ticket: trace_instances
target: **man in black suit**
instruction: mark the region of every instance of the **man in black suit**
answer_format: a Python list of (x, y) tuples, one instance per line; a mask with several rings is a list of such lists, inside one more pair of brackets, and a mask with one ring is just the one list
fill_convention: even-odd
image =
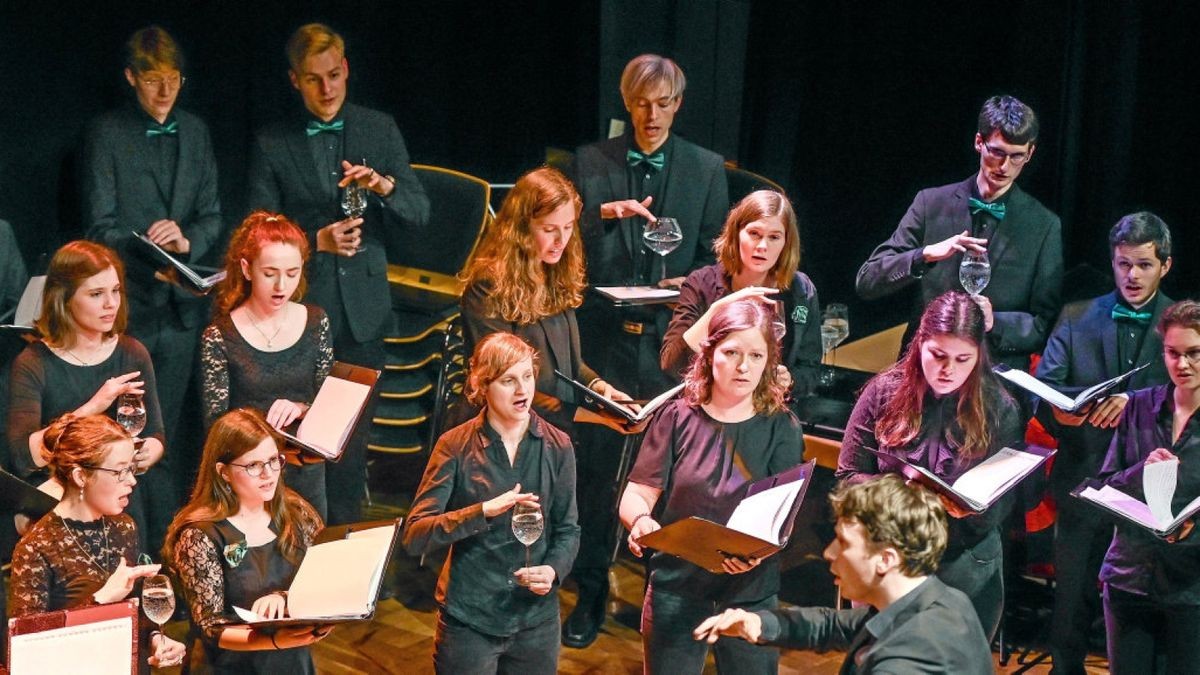
[[(1174, 302), (1158, 289), (1172, 265), (1170, 232), (1165, 222), (1150, 212), (1139, 212), (1122, 217), (1109, 232), (1109, 245), (1116, 290), (1095, 299), (1067, 304), (1050, 336), (1037, 369), (1037, 378), (1072, 397), (1086, 388), (1146, 364), (1123, 385), (1127, 392), (1168, 382), (1168, 375), (1162, 357), (1162, 339), (1154, 329), (1162, 312)], [(1054, 555), (1056, 577), (1054, 615), (1050, 639), (1054, 673), (1083, 673), (1090, 628), (1101, 608), (1096, 579), (1112, 536), (1112, 522), (1068, 494), (1086, 478), (1098, 475), (1129, 395), (1121, 393), (1102, 400), (1085, 415), (1070, 415), (1042, 401), (1038, 407), (1038, 417), (1060, 443), (1051, 474), (1051, 485), (1057, 508)]]
[[(730, 203), (722, 157), (670, 132), (687, 80), (674, 60), (646, 53), (628, 62), (619, 84), (632, 129), (621, 136), (578, 148), (569, 172), (585, 204), (579, 220), (590, 286), (660, 283), (678, 287), (689, 272), (714, 260), (712, 241), (720, 231)], [(564, 625), (563, 641), (568, 647), (587, 647), (595, 638), (603, 619), (608, 588), (607, 573), (615, 524), (613, 509), (619, 451), (610, 433), (585, 430), (576, 451), (581, 477), (579, 493), (581, 545), (572, 574), (580, 588), (579, 603)], [(658, 354), (670, 313), (660, 308), (627, 308), (619, 311), (597, 295), (589, 293), (578, 313), (582, 347), (586, 360), (609, 378), (615, 386), (640, 398), (649, 398), (674, 385), (658, 367)], [(660, 216), (676, 218), (684, 235), (680, 246), (666, 256), (666, 278), (660, 280), (659, 256), (644, 248), (642, 236), (644, 225)]]
[(933, 575), (948, 540), (946, 515), (938, 498), (920, 486), (906, 484), (902, 476), (888, 475), (871, 481), (839, 488), (829, 499), (836, 517), (835, 538), (823, 553), (844, 597), (862, 604), (856, 608), (799, 607), (750, 613), (742, 609), (729, 609), (702, 622), (694, 631), (695, 638), (714, 642), (724, 635), (757, 643), (812, 650), (842, 649), (847, 652), (839, 673), (944, 673), (948, 675), (991, 674), (993, 669), (989, 644), (970, 601), (961, 591), (947, 586)]
[(163, 28), (152, 26), (136, 31), (127, 43), (124, 76), (137, 100), (98, 117), (87, 131), (82, 169), (83, 204), (87, 237), (114, 248), (125, 262), (130, 334), (145, 345), (154, 363), (158, 382), (157, 392), (169, 449), (156, 470), (141, 482), (147, 492), (148, 521), (151, 527), (147, 541), (153, 548), (165, 534), (165, 528), (178, 505), (178, 496), (190, 469), (188, 458), (176, 456), (183, 440), (179, 434), (180, 417), (191, 380), (199, 333), (207, 318), (207, 302), (165, 279), (160, 271), (166, 266), (131, 234), (135, 230), (186, 263), (204, 259), (218, 241), (222, 227), (215, 156), (207, 125), (199, 118), (175, 106), (184, 81), (182, 55), (176, 42)]
[[(343, 39), (324, 24), (308, 24), (298, 29), (288, 41), (289, 78), (303, 100), (305, 112), (267, 126), (256, 135), (250, 159), (250, 207), (286, 213), (304, 229), (315, 252), (308, 266), (309, 301), (325, 309), (332, 325), (334, 354), (337, 360), (382, 369), (385, 358), (382, 339), (392, 317), (383, 240), (388, 227), (423, 227), (429, 216), (429, 202), (410, 166), (405, 142), (391, 115), (345, 102), (349, 70)], [(348, 444), (341, 461), (327, 466), (326, 482), (331, 524), (358, 521), (365, 487), (366, 440), (373, 404), (362, 417), (364, 421)], [(370, 204), (362, 217), (345, 217), (341, 210), (341, 189), (354, 182), (370, 191)]]
[[(1063, 267), (1060, 219), (1014, 183), (1035, 152), (1039, 125), (1034, 110), (1009, 95), (989, 98), (981, 109), (974, 145), (980, 156), (979, 172), (964, 181), (920, 191), (892, 236), (877, 247), (858, 271), (855, 289), (864, 300), (880, 298), (919, 282), (921, 295), (911, 317), (918, 317), (928, 301), (949, 290), (961, 289), (958, 273), (964, 251), (986, 252), (990, 263), (991, 279), (983, 293), (973, 296), (984, 310), (992, 358), (1016, 368), (1028, 369), (1030, 355), (1041, 350), (1059, 309)], [(917, 323), (910, 320), (910, 334)]]

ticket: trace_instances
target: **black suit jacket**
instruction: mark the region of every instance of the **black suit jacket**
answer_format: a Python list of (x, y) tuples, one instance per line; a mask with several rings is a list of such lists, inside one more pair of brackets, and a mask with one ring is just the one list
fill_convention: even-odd
[(82, 181), (87, 237), (116, 249), (125, 264), (131, 320), (135, 325), (140, 317), (164, 311), (176, 311), (184, 326), (195, 327), (205, 323), (205, 304), (183, 288), (155, 279), (154, 272), (163, 267), (130, 233), (131, 229), (144, 234), (152, 223), (161, 219), (174, 219), (190, 242), (189, 254), (175, 256), (187, 261), (198, 261), (205, 257), (219, 240), (222, 225), (218, 192), (217, 167), (210, 135), (206, 125), (199, 117), (177, 108), (172, 112), (178, 124), (178, 149), (174, 185), (164, 185), (153, 168), (154, 155), (149, 153), (146, 134), (148, 117), (132, 104), (105, 114), (93, 122), (86, 135)]
[[(1060, 307), (1063, 266), (1061, 224), (1057, 216), (1014, 184), (1007, 199), (1007, 215), (993, 231), (979, 234), (986, 237), (992, 277), (983, 294), (991, 300), (995, 324), (988, 336), (992, 357), (1013, 367), (1028, 369), (1028, 355), (1041, 351)], [(886, 296), (916, 283), (920, 283), (920, 299), (912, 314), (914, 324), (930, 300), (949, 290), (963, 290), (957, 276), (961, 253), (927, 267), (922, 259), (922, 248), (972, 228), (968, 202), (975, 176), (964, 181), (920, 191), (890, 239), (879, 245), (857, 273), (856, 288), (859, 295), (868, 300)]]
[[(1042, 354), (1035, 376), (1060, 391), (1074, 397), (1086, 388), (1144, 364), (1149, 366), (1133, 375), (1123, 388), (1126, 392), (1167, 383), (1169, 376), (1163, 360), (1161, 338), (1154, 329), (1162, 313), (1173, 301), (1160, 291), (1150, 303), (1152, 318), (1133, 366), (1122, 367), (1118, 360), (1117, 332), (1120, 325), (1110, 317), (1118, 301), (1118, 291), (1097, 298), (1068, 304), (1063, 310)], [(1054, 483), (1060, 493), (1071, 490), (1086, 477), (1097, 475), (1114, 434), (1115, 429), (1099, 429), (1087, 422), (1077, 427), (1061, 426), (1055, 421), (1047, 403), (1038, 404), (1038, 417), (1060, 442), (1060, 452), (1056, 455), (1053, 470)]]
[[(967, 596), (932, 576), (881, 613), (868, 606), (841, 610), (822, 607), (799, 607), (757, 613), (763, 620), (763, 639), (769, 643), (791, 648), (819, 650), (840, 649), (848, 652), (839, 672), (843, 675), (862, 673), (916, 673), (956, 675), (989, 675), (993, 672), (991, 652), (975, 611)], [(855, 662), (856, 651), (861, 659), (861, 665)]]
[[(600, 204), (630, 198), (626, 168), (627, 136), (622, 136), (577, 148), (570, 172), (584, 203), (580, 226), (588, 267), (589, 282), (593, 285), (607, 285), (628, 283), (632, 264), (632, 254), (643, 247), (641, 235), (645, 222), (643, 218), (600, 219)], [(677, 218), (684, 236), (680, 246), (666, 257), (667, 277), (683, 276), (699, 266), (713, 262), (712, 240), (719, 234), (729, 207), (728, 189), (722, 157), (675, 135), (662, 193), (649, 206), (654, 215)]]
[(396, 190), (386, 198), (372, 197), (362, 230), (365, 251), (350, 257), (316, 251), (316, 231), (345, 218), (338, 200), (331, 200), (323, 188), (306, 136), (305, 119), (298, 115), (267, 126), (257, 134), (251, 151), (249, 177), (249, 207), (280, 212), (297, 222), (305, 231), (314, 252), (308, 266), (308, 300), (326, 310), (334, 327), (344, 317), (356, 342), (370, 342), (381, 338), (390, 318), (386, 255), (382, 245), (384, 227), (423, 227), (429, 218), (429, 201), (411, 168), (404, 140), (391, 115), (348, 103), (342, 109), (344, 158), (357, 165), (363, 161), (379, 173), (396, 178)]

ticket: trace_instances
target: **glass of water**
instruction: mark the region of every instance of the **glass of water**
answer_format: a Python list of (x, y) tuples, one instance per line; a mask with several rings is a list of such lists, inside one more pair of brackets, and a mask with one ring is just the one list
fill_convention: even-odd
[(159, 626), (160, 631), (165, 623), (170, 620), (175, 608), (175, 595), (169, 579), (166, 575), (158, 574), (144, 580), (142, 590), (142, 608), (147, 618)]
[(990, 262), (986, 251), (979, 252), (968, 250), (963, 253), (960, 264), (959, 273), (959, 279), (963, 288), (971, 295), (979, 295), (987, 286), (990, 280)]
[(141, 395), (130, 393), (126, 393), (119, 396), (117, 402), (116, 421), (128, 432), (130, 436), (136, 438), (146, 426), (147, 418), (145, 404)]
[(646, 247), (660, 256), (661, 262), (661, 279), (666, 279), (665, 257), (679, 246), (683, 238), (682, 231), (677, 221), (673, 218), (659, 218), (653, 222), (647, 222), (643, 234), (643, 240)]
[(544, 528), (543, 514), (539, 503), (519, 502), (512, 509), (512, 528), (514, 535), (526, 548), (526, 568), (530, 567), (530, 548), (542, 535)]
[[(835, 348), (849, 336), (848, 308), (845, 304), (837, 303), (831, 303), (825, 307), (822, 313), (821, 336), (823, 353), (828, 355), (832, 352), (836, 356)], [(827, 364), (820, 374), (820, 384), (827, 387), (832, 385), (835, 377), (835, 372), (832, 367), (835, 358), (826, 357)]]
[[(341, 202), (341, 206), (344, 214), (351, 218), (358, 218), (363, 216), (367, 209), (368, 203), (367, 188), (360, 186), (356, 181), (351, 181), (343, 190)], [(360, 245), (354, 250), (361, 253), (365, 248)]]

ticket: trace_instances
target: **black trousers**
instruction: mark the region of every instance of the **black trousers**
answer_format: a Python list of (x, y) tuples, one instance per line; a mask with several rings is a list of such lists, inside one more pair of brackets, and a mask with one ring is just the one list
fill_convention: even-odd
[(1188, 605), (1169, 605), (1145, 596), (1125, 592), (1107, 585), (1104, 589), (1104, 604), (1110, 672), (1114, 675), (1134, 675), (1198, 673), (1200, 669), (1200, 606)]
[[(353, 523), (362, 520), (362, 502), (366, 493), (366, 459), (367, 447), (379, 391), (375, 392), (360, 418), (357, 428), (348, 441), (340, 461), (327, 463), (325, 473), (326, 496), (328, 507), (328, 524), (333, 525)], [(355, 365), (377, 369), (383, 369), (386, 358), (382, 339), (364, 343), (355, 341), (342, 313), (338, 312), (340, 320), (333, 328), (334, 337), (333, 344), (335, 360)]]
[(1088, 653), (1088, 633), (1095, 619), (1101, 615), (1102, 609), (1098, 578), (1103, 559), (1113, 536), (1112, 524), (1093, 509), (1064, 494), (1059, 501), (1054, 545), (1055, 584), (1053, 617), (1050, 638), (1050, 646), (1054, 673), (1082, 675), (1085, 671), (1084, 662)]
[(553, 675), (557, 670), (559, 650), (560, 632), (557, 614), (541, 624), (524, 629), (511, 636), (501, 637), (484, 634), (439, 610), (434, 642), (434, 669), (440, 675), (448, 675), (496, 673), (518, 675)]

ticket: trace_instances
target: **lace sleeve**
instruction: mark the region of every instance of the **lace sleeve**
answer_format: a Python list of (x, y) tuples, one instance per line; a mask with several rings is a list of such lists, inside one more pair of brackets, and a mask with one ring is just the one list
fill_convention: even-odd
[(217, 418), (229, 409), (229, 382), (228, 359), (223, 338), (216, 324), (211, 324), (203, 332), (201, 344), (202, 389), (204, 424), (207, 429)]
[(29, 536), (17, 545), (12, 558), (12, 571), (8, 609), (8, 616), (14, 618), (49, 610), (50, 584), (50, 564), (38, 550)]
[(181, 532), (175, 546), (176, 571), (191, 611), (191, 620), (207, 638), (215, 642), (219, 639), (224, 626), (228, 621), (224, 615), (224, 574), (216, 547), (210, 538), (196, 527), (186, 527)]
[(330, 371), (334, 360), (331, 339), (331, 329), (328, 315), (322, 313), (318, 333), (318, 357), (315, 372), (315, 390), (319, 390)]

